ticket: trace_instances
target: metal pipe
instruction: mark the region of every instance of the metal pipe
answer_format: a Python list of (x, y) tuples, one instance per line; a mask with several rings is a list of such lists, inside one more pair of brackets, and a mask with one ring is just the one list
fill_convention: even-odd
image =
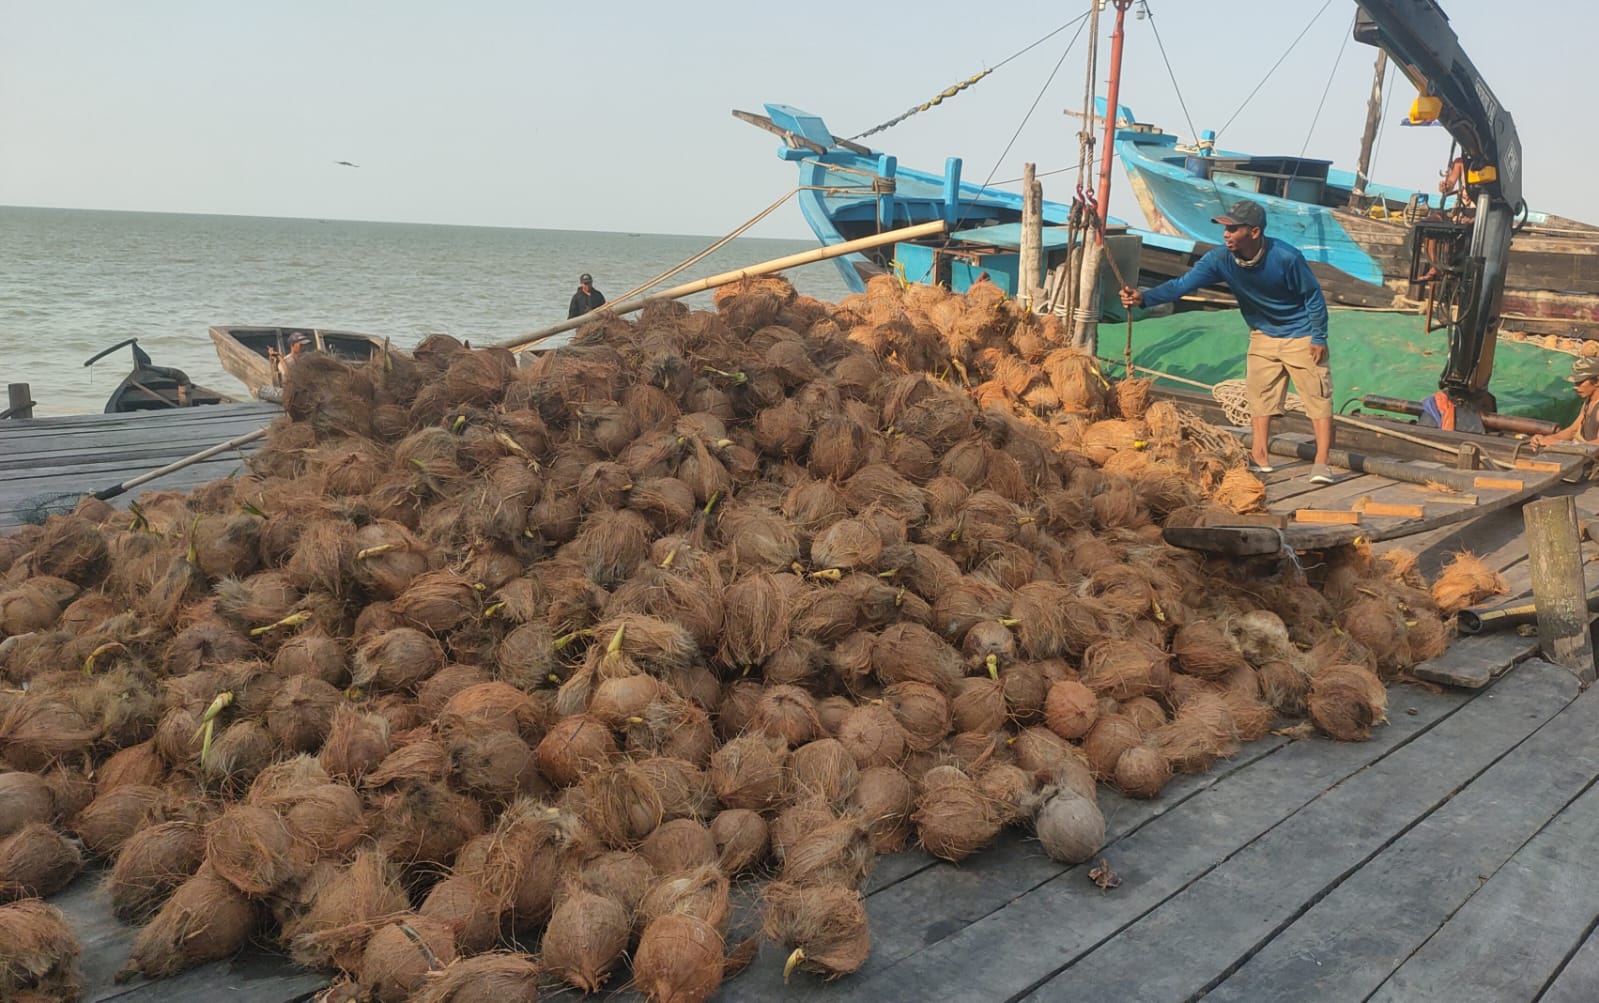
[[(1532, 435), (1541, 434), (1551, 434), (1560, 430), (1561, 426), (1553, 422), (1527, 417), (1491, 413), (1480, 416), (1485, 429)], [(1420, 417), (1424, 412), (1423, 403), (1406, 399), (1376, 395), (1367, 395), (1361, 398), (1361, 406), (1394, 413)]]
[[(1471, 635), (1496, 631), (1537, 622), (1537, 607), (1535, 602), (1518, 602), (1512, 604), (1480, 609), (1461, 609), (1456, 616), (1457, 626), (1462, 634)], [(1586, 592), (1587, 609), (1591, 612), (1599, 612), (1599, 585)]]

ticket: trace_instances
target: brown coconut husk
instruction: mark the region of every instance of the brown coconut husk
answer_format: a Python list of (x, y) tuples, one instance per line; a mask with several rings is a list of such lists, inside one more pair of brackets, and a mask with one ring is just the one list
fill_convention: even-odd
[(1226, 471), (1219, 484), (1211, 491), (1211, 499), (1232, 512), (1241, 514), (1263, 510), (1267, 492), (1264, 484), (1257, 476), (1242, 468), (1233, 468)]
[(429, 973), (440, 971), (457, 957), (453, 931), (447, 923), (410, 913), (378, 928), (368, 941), (357, 970), (362, 984), (370, 989), (377, 1003), (406, 1003), (413, 991), (423, 985)]
[(971, 676), (963, 679), (950, 703), (954, 728), (961, 732), (973, 732), (988, 733), (1002, 728), (1008, 719), (1003, 683), (985, 676)]
[(479, 613), (480, 603), (472, 582), (463, 576), (446, 569), (417, 576), (394, 600), (394, 609), (403, 619), (425, 631), (436, 634), (448, 631)]
[(357, 648), (354, 656), (351, 677), (352, 685), (374, 692), (409, 691), (445, 665), (444, 651), (438, 641), (419, 630), (409, 627), (398, 627), (369, 635)]
[(1191, 621), (1178, 627), (1171, 640), (1171, 650), (1182, 670), (1191, 675), (1206, 679), (1219, 679), (1244, 664), (1243, 657), (1230, 641), (1220, 625), (1212, 621), (1200, 619)]
[(716, 746), (715, 732), (708, 713), (695, 703), (663, 700), (652, 704), (645, 710), (642, 723), (629, 723), (627, 750), (636, 757), (644, 752), (656, 757), (681, 760), (698, 768), (706, 767)]
[(655, 677), (643, 672), (601, 680), (593, 689), (588, 707), (588, 714), (614, 728), (622, 728), (635, 718), (641, 719), (650, 706), (665, 695), (665, 685)]
[(628, 910), (618, 902), (580, 889), (565, 896), (552, 915), (543, 938), (542, 957), (546, 970), (586, 993), (599, 991), (618, 966), (629, 943), (632, 923)]
[(710, 998), (722, 984), (724, 965), (724, 939), (716, 927), (691, 915), (668, 914), (650, 922), (645, 926), (633, 958), (633, 981), (638, 990), (655, 1003), (702, 1003)]
[(946, 694), (955, 692), (965, 674), (958, 652), (927, 627), (913, 623), (898, 623), (889, 627), (876, 637), (871, 650), (871, 664), (879, 679), (886, 684), (905, 682), (921, 682), (935, 687)]
[(1122, 754), (1127, 750), (1142, 743), (1143, 733), (1130, 717), (1119, 713), (1101, 716), (1083, 739), (1082, 748), (1096, 777), (1102, 780), (1111, 780)]
[(435, 724), (440, 734), (447, 737), (457, 734), (478, 734), (488, 731), (499, 731), (527, 738), (538, 738), (546, 731), (547, 713), (532, 697), (515, 687), (501, 681), (486, 681), (465, 687), (450, 697), (438, 713)]
[(1170, 684), (1171, 677), (1167, 654), (1142, 641), (1131, 639), (1107, 639), (1092, 643), (1084, 652), (1082, 662), (1082, 682), (1100, 696), (1107, 696), (1120, 701), (1142, 696), (1159, 696)]
[(855, 888), (866, 879), (876, 855), (859, 817), (845, 816), (816, 827), (799, 835), (784, 847), (781, 880), (803, 885), (838, 885)]
[(355, 971), (372, 932), (385, 922), (408, 911), (409, 903), (385, 856), (372, 850), (359, 852), (347, 868), (342, 868), (316, 890), (308, 910), (285, 927), (283, 933), (290, 946), (291, 956), (300, 965), (313, 968), (334, 966), (347, 971)]
[(98, 731), (80, 711), (68, 704), (50, 698), (25, 695), (14, 700), (0, 709), (0, 755), (14, 768), (40, 773), (58, 759), (81, 751), (97, 738)]
[(1361, 665), (1337, 664), (1321, 668), (1313, 676), (1307, 702), (1309, 718), (1321, 731), (1340, 741), (1363, 741), (1369, 738), (1372, 725), (1386, 722), (1387, 692), (1380, 679)]
[(695, 819), (680, 818), (663, 822), (638, 847), (638, 854), (648, 861), (657, 872), (664, 875), (719, 863), (720, 854), (716, 841), (710, 830)]
[(487, 951), (498, 943), (500, 936), (500, 912), (498, 904), (469, 877), (453, 874), (434, 885), (417, 911), (419, 915), (441, 922), (451, 928), (458, 950), (465, 954)]
[(1098, 717), (1098, 699), (1094, 691), (1082, 683), (1074, 680), (1063, 680), (1052, 684), (1047, 692), (1044, 708), (1044, 723), (1054, 733), (1065, 739), (1072, 740), (1081, 739), (1093, 728)]
[(366, 825), (360, 796), (353, 788), (339, 783), (324, 783), (283, 789), (264, 799), (263, 803), (281, 813), (289, 831), (297, 843), (297, 855), (309, 854), (313, 859), (342, 859), (366, 836)]
[(731, 739), (747, 730), (754, 713), (764, 694), (764, 687), (753, 679), (739, 679), (722, 688), (715, 710), (717, 731), (725, 739)]
[(555, 786), (567, 786), (579, 781), (585, 773), (611, 760), (619, 752), (614, 736), (604, 723), (588, 715), (573, 715), (557, 721), (535, 748), (535, 759), (540, 773)]
[(97, 790), (91, 778), (78, 770), (59, 763), (43, 776), (50, 789), (55, 802), (57, 819), (63, 821), (74, 816), (90, 803), (97, 795)]
[(855, 759), (858, 766), (863, 770), (876, 766), (894, 766), (904, 758), (909, 748), (909, 735), (887, 706), (881, 703), (870, 703), (858, 706), (847, 714), (840, 723), (838, 739)]
[(415, 781), (441, 781), (448, 775), (450, 764), (447, 748), (440, 742), (429, 739), (420, 739), (395, 749), (386, 756), (360, 780), (361, 786), (368, 788), (377, 788)]
[(0, 774), (0, 838), (10, 835), (29, 823), (49, 823), (56, 815), (55, 796), (44, 778), (31, 773), (14, 771)]
[(134, 940), (126, 966), (118, 975), (119, 982), (137, 973), (151, 979), (166, 978), (206, 962), (226, 958), (234, 954), (246, 944), (255, 928), (256, 912), (250, 901), (232, 884), (207, 867), (202, 867), (199, 872), (181, 884)]
[(1296, 658), (1292, 661), (1274, 660), (1261, 663), (1257, 671), (1261, 698), (1281, 715), (1298, 717), (1304, 715), (1312, 678)]
[(430, 551), (405, 526), (391, 520), (381, 519), (360, 527), (351, 540), (353, 551), (348, 565), (354, 580), (372, 595), (384, 599), (396, 599), (418, 578), (432, 569)]
[(657, 881), (659, 876), (655, 868), (639, 854), (629, 851), (608, 851), (585, 862), (581, 868), (557, 893), (558, 900), (578, 890), (594, 894), (619, 903), (630, 916), (635, 914), (644, 896)]
[(541, 795), (551, 789), (537, 771), (533, 750), (516, 734), (504, 731), (488, 730), (477, 734), (459, 733), (452, 736), (447, 747), (452, 762), (451, 777), (454, 785), (466, 792), (487, 801), (505, 804), (522, 795)]
[(199, 773), (205, 788), (235, 795), (243, 792), (263, 769), (271, 763), (276, 753), (273, 739), (261, 725), (249, 720), (235, 721), (216, 733), (209, 749), (201, 759)]
[(799, 687), (778, 685), (765, 687), (759, 700), (751, 711), (747, 725), (750, 729), (782, 739), (788, 746), (800, 746), (820, 734), (821, 729), (813, 698)]
[(543, 968), (534, 958), (526, 955), (497, 952), (459, 958), (437, 972), (430, 972), (412, 995), (412, 1003), (505, 1003), (512, 1000), (536, 1000)]
[(1366, 598), (1356, 602), (1343, 611), (1339, 619), (1340, 626), (1353, 640), (1367, 648), (1375, 659), (1380, 673), (1391, 675), (1414, 664), (1408, 642), (1408, 633), (1403, 614), (1389, 600), (1378, 598)]
[(1190, 773), (1204, 772), (1216, 759), (1233, 755), (1239, 748), (1238, 734), (1226, 696), (1213, 692), (1200, 692), (1180, 705), (1172, 721), (1150, 735), (1149, 740), (1168, 760), (1175, 770)]
[(290, 753), (311, 752), (321, 747), (326, 739), (336, 712), (345, 702), (342, 693), (331, 684), (317, 677), (306, 675), (294, 675), (287, 678), (272, 699), (263, 716), (264, 729), (282, 749)]
[(1105, 825), (1103, 816), (1095, 803), (1070, 789), (1062, 788), (1042, 798), (1034, 815), (1033, 825), (1040, 843), (1051, 858), (1065, 863), (1076, 864), (1091, 860), (1105, 843)]
[(820, 974), (829, 980), (858, 970), (871, 952), (867, 915), (860, 893), (848, 888), (835, 886), (808, 887), (782, 881), (770, 883), (763, 891), (764, 908), (762, 929), (765, 936), (791, 951), (785, 969), (785, 979), (796, 968)]
[(884, 691), (885, 704), (906, 732), (908, 748), (913, 751), (927, 751), (933, 748), (949, 734), (953, 721), (950, 704), (942, 692), (933, 686), (919, 682), (901, 682), (886, 687)]
[(122, 922), (139, 924), (150, 918), (180, 885), (198, 871), (205, 857), (204, 827), (189, 821), (175, 821), (149, 826), (137, 832), (125, 842), (117, 856), (107, 884), (113, 912)]
[(1440, 571), (1431, 588), (1432, 599), (1444, 614), (1453, 614), (1464, 608), (1480, 603), (1492, 596), (1508, 594), (1508, 586), (1503, 576), (1487, 565), (1478, 557), (1467, 550), (1456, 554)]
[(81, 991), (78, 963), (80, 947), (72, 927), (59, 909), (35, 898), (0, 906), (0, 954), (5, 960), (0, 966), (0, 998), (28, 1003), (78, 999)]
[(1042, 719), (1048, 692), (1051, 684), (1040, 664), (1031, 662), (1015, 662), (1004, 667), (999, 676), (1009, 717), (1017, 723), (1031, 724)]
[(31, 575), (57, 577), (85, 586), (96, 583), (104, 573), (108, 558), (108, 548), (105, 536), (95, 524), (81, 516), (70, 515), (48, 519), (25, 564)]
[(993, 804), (972, 779), (955, 770), (956, 777), (929, 789), (919, 798), (912, 820), (915, 824), (920, 845), (932, 855), (953, 862), (958, 862), (987, 844), (998, 833), (1001, 823)]
[(608, 847), (619, 849), (635, 847), (661, 824), (665, 816), (664, 805), (651, 776), (636, 765), (625, 760), (609, 767), (589, 770), (581, 781), (581, 815), (588, 828)]
[(709, 924), (715, 929), (724, 931), (730, 911), (729, 881), (714, 864), (666, 876), (657, 881), (644, 896), (639, 909), (641, 920), (646, 927), (660, 917), (675, 914), (692, 916)]
[(369, 819), (377, 847), (393, 859), (419, 864), (447, 865), (461, 845), (484, 832), (483, 809), (477, 801), (449, 790), (440, 784), (414, 783), (406, 787), (373, 799)]
[(738, 578), (728, 585), (723, 592), (724, 610), (723, 632), (717, 658), (729, 670), (758, 665), (782, 647), (788, 638), (792, 606), (789, 592), (775, 576), (765, 572), (755, 572)]
[(163, 796), (161, 789), (153, 786), (129, 784), (113, 788), (98, 796), (73, 819), (72, 830), (91, 853), (102, 856), (114, 856), (131, 835), (150, 821), (159, 821)]
[(30, 579), (15, 587), (0, 592), (0, 634), (19, 635), (47, 629), (54, 624), (68, 604), (78, 594), (79, 588), (69, 581), (51, 576), (38, 576)]
[(343, 644), (315, 625), (282, 643), (272, 657), (273, 671), (282, 677), (302, 675), (318, 679), (336, 687), (342, 687), (349, 682), (349, 660)]
[(798, 795), (818, 797), (832, 804), (835, 809), (842, 808), (854, 792), (859, 773), (855, 758), (842, 742), (832, 738), (814, 740), (794, 750), (789, 759), (788, 765), (794, 790)]
[(777, 863), (782, 863), (789, 847), (811, 831), (832, 822), (839, 816), (826, 800), (813, 796), (796, 799), (782, 810), (770, 821), (769, 832), (772, 854)]
[(775, 807), (787, 796), (789, 783), (785, 760), (786, 746), (782, 739), (758, 733), (750, 733), (730, 740), (711, 756), (710, 780), (717, 797), (724, 807), (763, 810)]
[(206, 861), (212, 870), (246, 895), (263, 896), (275, 891), (296, 876), (296, 866), (293, 858), (294, 838), (283, 818), (267, 808), (240, 804), (230, 807), (206, 827)]
[(1008, 762), (992, 761), (982, 765), (975, 778), (982, 793), (990, 800), (1003, 823), (1007, 824), (1019, 821), (1030, 814), (1032, 802), (1035, 796), (1033, 776), (1020, 767)]
[(1407, 641), (1412, 658), (1417, 664), (1444, 655), (1456, 634), (1456, 624), (1453, 619), (1445, 620), (1430, 613), (1417, 611), (1412, 614), (1413, 618), (1407, 622)]
[[(364, 714), (347, 704), (341, 703), (334, 712), (318, 759), (328, 776), (354, 783), (385, 763), (390, 753), (390, 730), (386, 718), (375, 714)], [(434, 773), (428, 772), (419, 776), (434, 777)]]
[(416, 702), (425, 717), (429, 719), (436, 719), (445, 706), (456, 694), (469, 687), (493, 681), (490, 671), (482, 666), (451, 662), (417, 687)]
[(1118, 789), (1129, 796), (1141, 798), (1154, 798), (1172, 777), (1171, 765), (1160, 751), (1149, 745), (1140, 744), (1127, 749), (1118, 760), (1112, 778)]
[(758, 867), (766, 858), (770, 845), (768, 824), (757, 812), (747, 809), (727, 809), (718, 813), (712, 820), (709, 828), (718, 850), (718, 865), (727, 875), (738, 875)]
[(83, 858), (75, 843), (65, 838), (45, 823), (33, 822), (25, 825), (0, 841), (0, 903), (27, 897), (48, 897), (66, 886), (82, 870)]

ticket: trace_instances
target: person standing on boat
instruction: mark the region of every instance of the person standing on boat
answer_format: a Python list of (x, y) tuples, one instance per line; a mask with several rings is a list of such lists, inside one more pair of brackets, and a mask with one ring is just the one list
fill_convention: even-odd
[(1586, 444), (1599, 444), (1599, 357), (1579, 357), (1573, 364), (1571, 373), (1565, 378), (1570, 382), (1583, 402), (1576, 418), (1570, 425), (1554, 433), (1533, 436), (1531, 442), (1536, 448), (1561, 442), (1572, 442)]
[(276, 362), (280, 383), (286, 380), (291, 366), (301, 358), (305, 352), (309, 350), (311, 339), (302, 332), (294, 332), (288, 336), (287, 341), (288, 351), (287, 355), (281, 355), (273, 348), (268, 348), (268, 358)]
[(570, 302), (568, 319), (582, 316), (604, 305), (606, 301), (602, 293), (593, 287), (591, 274), (585, 273), (580, 276), (580, 283)]
[(1316, 443), (1316, 456), (1309, 480), (1319, 484), (1335, 483), (1327, 458), (1334, 439), (1328, 345), (1328, 313), (1322, 290), (1301, 252), (1286, 241), (1264, 235), (1266, 220), (1262, 205), (1242, 199), (1213, 221), (1223, 226), (1225, 247), (1210, 251), (1187, 273), (1143, 292), (1124, 286), (1119, 297), (1126, 308), (1172, 303), (1197, 289), (1224, 284), (1230, 288), (1251, 331), (1246, 364), (1247, 397), (1252, 420), (1252, 471), (1263, 474), (1272, 470), (1268, 448), (1271, 418), (1282, 414), (1290, 378), (1311, 422)]

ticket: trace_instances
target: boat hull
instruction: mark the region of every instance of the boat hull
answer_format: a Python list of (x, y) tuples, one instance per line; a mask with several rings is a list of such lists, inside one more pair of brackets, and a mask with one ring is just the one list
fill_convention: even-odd
[(358, 366), (386, 350), (386, 340), (372, 335), (324, 329), (257, 326), (212, 326), (208, 330), (223, 369), (246, 386), (253, 396), (260, 397), (262, 389), (275, 387), (279, 383), (276, 365), (267, 353), (270, 349), (286, 354), (290, 335), (299, 333), (312, 338), (312, 348)]

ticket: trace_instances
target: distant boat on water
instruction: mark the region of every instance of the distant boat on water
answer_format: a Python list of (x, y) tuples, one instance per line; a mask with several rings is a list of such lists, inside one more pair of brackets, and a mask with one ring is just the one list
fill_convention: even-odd
[(311, 328), (256, 326), (212, 326), (208, 330), (223, 368), (247, 387), (253, 396), (261, 396), (261, 389), (275, 387), (278, 382), (276, 364), (268, 355), (270, 349), (287, 355), (290, 335), (303, 334), (310, 338), (312, 348), (353, 364), (363, 364), (384, 350), (386, 340), (369, 334)]

